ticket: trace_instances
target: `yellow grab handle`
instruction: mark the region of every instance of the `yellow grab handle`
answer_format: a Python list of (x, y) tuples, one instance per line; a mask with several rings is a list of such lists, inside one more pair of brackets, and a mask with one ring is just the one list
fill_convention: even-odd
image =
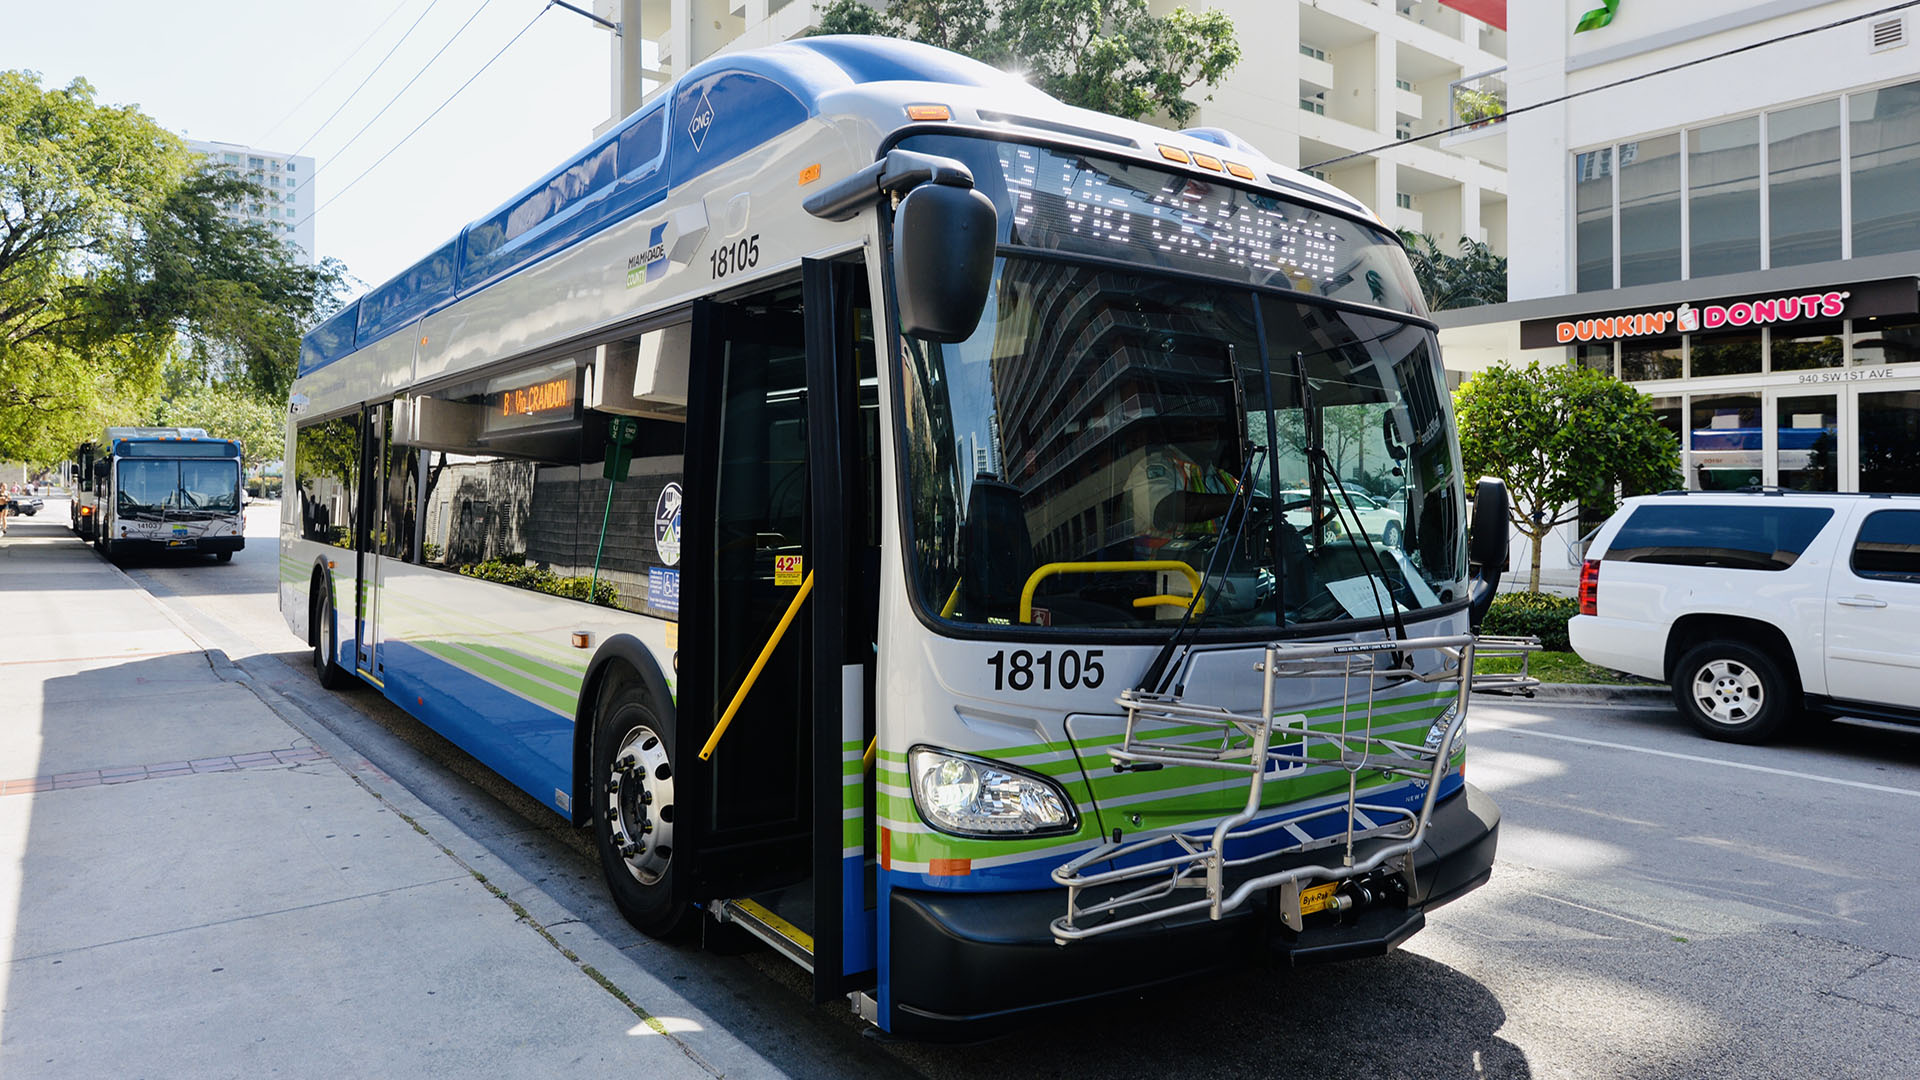
[(1195, 593), (1199, 592), (1201, 581), (1198, 571), (1186, 563), (1176, 560), (1057, 562), (1042, 565), (1031, 574), (1023, 589), (1020, 605), (1020, 623), (1031, 623), (1032, 600), (1039, 583), (1048, 577), (1065, 573), (1087, 573), (1159, 570), (1180, 572), (1186, 577)]
[(865, 771), (871, 771), (875, 760), (877, 747), (877, 737), (870, 741), (863, 755), (863, 766)]
[(792, 601), (740, 686), (722, 717), (699, 754), (701, 760), (709, 760), (718, 743), (727, 730), (734, 717), (809, 594), (812, 586), (812, 572), (808, 571)]
[(1204, 597), (1163, 594), (1132, 599), (1132, 607), (1139, 608), (1166, 606), (1171, 607), (1193, 607), (1196, 614), (1204, 613), (1206, 609)]

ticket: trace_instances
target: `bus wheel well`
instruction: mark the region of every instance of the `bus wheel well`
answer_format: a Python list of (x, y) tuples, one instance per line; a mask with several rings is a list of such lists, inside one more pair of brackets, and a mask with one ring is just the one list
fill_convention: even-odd
[(577, 826), (591, 824), (592, 792), (588, 786), (592, 772), (592, 739), (599, 697), (607, 681), (624, 677), (638, 683), (649, 700), (649, 706), (660, 714), (672, 714), (676, 704), (668, 689), (668, 683), (648, 647), (631, 635), (621, 634), (609, 638), (600, 647), (589, 666), (576, 707), (572, 762), (571, 822)]
[(1683, 616), (1671, 626), (1665, 649), (1663, 671), (1668, 682), (1673, 681), (1675, 666), (1683, 654), (1700, 643), (1717, 640), (1729, 640), (1743, 642), (1764, 652), (1779, 665), (1783, 674), (1798, 688), (1800, 670), (1787, 636), (1778, 627), (1760, 620), (1737, 616), (1701, 613)]

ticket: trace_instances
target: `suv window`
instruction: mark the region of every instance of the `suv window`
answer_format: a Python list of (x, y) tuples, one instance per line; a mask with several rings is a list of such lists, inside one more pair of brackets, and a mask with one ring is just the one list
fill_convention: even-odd
[(1851, 558), (1852, 572), (1861, 577), (1920, 582), (1920, 510), (1882, 510), (1870, 514), (1863, 524), (1854, 546)]
[(1772, 571), (1784, 570), (1792, 565), (1834, 514), (1831, 508), (1777, 505), (1759, 506), (1721, 505), (1654, 505), (1637, 507), (1607, 548), (1603, 560)]

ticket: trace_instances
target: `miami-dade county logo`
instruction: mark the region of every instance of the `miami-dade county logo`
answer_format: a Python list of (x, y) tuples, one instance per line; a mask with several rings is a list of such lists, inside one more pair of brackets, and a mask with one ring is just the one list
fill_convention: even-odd
[(696, 151), (701, 150), (705, 139), (714, 121), (714, 111), (704, 90), (699, 106), (695, 110), (688, 125), (688, 133)]
[(656, 547), (660, 562), (667, 566), (675, 566), (680, 558), (682, 529), (682, 487), (677, 483), (670, 483), (662, 490), (656, 505), (654, 529)]
[(646, 282), (651, 282), (663, 276), (667, 272), (669, 265), (667, 249), (664, 239), (669, 222), (664, 221), (650, 229), (648, 248), (641, 254), (628, 257), (626, 287), (631, 288)]

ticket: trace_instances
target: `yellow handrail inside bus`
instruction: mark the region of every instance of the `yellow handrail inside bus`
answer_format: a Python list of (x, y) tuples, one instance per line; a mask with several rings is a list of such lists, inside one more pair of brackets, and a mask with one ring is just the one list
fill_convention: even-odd
[(1204, 597), (1171, 595), (1170, 593), (1151, 596), (1134, 598), (1131, 603), (1134, 608), (1141, 608), (1165, 606), (1172, 607), (1193, 607), (1196, 614), (1204, 613), (1206, 609)]
[(950, 618), (957, 607), (964, 579), (957, 582), (940, 612), (941, 618)]
[(877, 737), (870, 741), (863, 755), (863, 771), (871, 771), (875, 760), (877, 747)]
[(807, 571), (798, 591), (733, 697), (729, 705), (699, 754), (701, 760), (708, 760), (759, 676), (810, 593), (812, 585), (812, 571)]
[[(1199, 572), (1186, 563), (1176, 560), (1144, 560), (1140, 561), (1101, 561), (1048, 563), (1037, 568), (1029, 577), (1023, 589), (1020, 604), (1019, 620), (1022, 624), (1031, 622), (1033, 596), (1040, 582), (1046, 578), (1057, 574), (1141, 571), (1176, 571), (1186, 576), (1195, 594), (1199, 592), (1201, 582)], [(1177, 606), (1183, 606), (1186, 598), (1148, 597), (1156, 607), (1161, 600), (1172, 599)], [(1136, 599), (1135, 606), (1149, 606)], [(1204, 610), (1203, 606), (1195, 610)]]

